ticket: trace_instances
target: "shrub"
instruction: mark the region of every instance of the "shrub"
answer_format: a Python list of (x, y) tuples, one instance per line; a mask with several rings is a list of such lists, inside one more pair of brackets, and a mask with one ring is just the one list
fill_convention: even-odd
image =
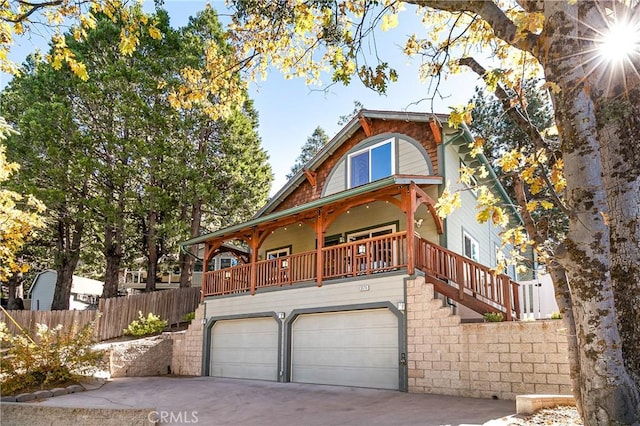
[(186, 314), (182, 317), (182, 321), (189, 322), (195, 319), (195, 312), (190, 312)]
[(5, 323), (0, 322), (0, 340), (6, 351), (0, 359), (0, 383), (3, 395), (8, 395), (29, 389), (42, 389), (45, 385), (63, 383), (76, 380), (84, 376), (91, 376), (103, 363), (104, 351), (94, 350), (94, 322), (90, 323), (79, 329), (76, 323), (64, 330), (61, 324), (53, 328), (49, 328), (43, 324), (38, 324), (35, 338), (27, 334), (13, 335), (8, 329)]
[(138, 319), (131, 322), (127, 328), (123, 330), (124, 334), (139, 337), (156, 334), (162, 331), (168, 324), (166, 320), (161, 320), (159, 316), (157, 316), (150, 312), (145, 319), (141, 310), (138, 313)]
[(484, 316), (485, 321), (490, 322), (502, 322), (504, 319), (503, 314), (499, 312), (496, 313), (492, 312), (488, 312), (482, 315)]
[(550, 318), (555, 320), (563, 318), (561, 313), (556, 311), (551, 314)]

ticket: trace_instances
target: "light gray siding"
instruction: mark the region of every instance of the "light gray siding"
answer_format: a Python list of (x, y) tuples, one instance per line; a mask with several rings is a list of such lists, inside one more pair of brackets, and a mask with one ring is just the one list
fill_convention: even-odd
[(431, 163), (429, 159), (428, 154), (424, 148), (419, 144), (400, 137), (398, 140), (398, 174), (417, 175), (432, 175), (432, 170)]
[(324, 186), (323, 189), (322, 197), (328, 196), (332, 194), (340, 192), (346, 189), (347, 170), (346, 165), (346, 157), (338, 161), (338, 162), (330, 173)]
[[(284, 312), (287, 316), (293, 309), (303, 309), (321, 307), (363, 304), (384, 301), (388, 301), (394, 304), (404, 299), (404, 284), (403, 279), (407, 275), (401, 274), (365, 279), (357, 279), (347, 282), (325, 283), (321, 288), (316, 286), (295, 288), (258, 293), (254, 296), (246, 295), (234, 297), (228, 297), (205, 300), (205, 314), (207, 318), (214, 317), (236, 315), (257, 312)], [(368, 290), (362, 291), (363, 284), (367, 286)]]
[(476, 210), (477, 201), (476, 196), (473, 191), (464, 184), (458, 182), (459, 178), (460, 159), (456, 150), (453, 146), (449, 145), (445, 147), (446, 174), (445, 181), (450, 183), (450, 191), (460, 191), (461, 207), (457, 209), (450, 215), (446, 218), (447, 224), (447, 248), (459, 254), (463, 254), (463, 232), (466, 232), (478, 242), (479, 246), (479, 262), (485, 265), (492, 265), (492, 261), (495, 261), (495, 254), (492, 254), (493, 248), (493, 241), (499, 240), (498, 233), (501, 231), (488, 222), (481, 224), (476, 220), (477, 208)]
[(398, 134), (387, 134), (383, 135), (378, 135), (364, 140), (355, 146), (338, 161), (329, 175), (323, 187), (322, 196), (323, 197), (346, 190), (348, 188), (347, 177), (347, 163), (348, 155), (389, 139), (394, 139), (395, 159), (395, 174), (422, 175), (426, 176), (433, 174), (433, 169), (431, 161), (427, 152), (423, 146), (418, 142), (404, 135)]
[(51, 310), (51, 306), (53, 300), (57, 275), (55, 271), (46, 271), (37, 275), (36, 279), (33, 285), (33, 288), (30, 293), (31, 301), (31, 310), (36, 310), (47, 311)]

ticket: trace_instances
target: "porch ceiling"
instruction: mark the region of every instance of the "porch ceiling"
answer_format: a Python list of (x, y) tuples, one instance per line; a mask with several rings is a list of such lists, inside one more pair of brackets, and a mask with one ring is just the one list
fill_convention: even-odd
[(375, 196), (384, 193), (388, 195), (388, 190), (397, 185), (407, 185), (412, 182), (418, 185), (437, 185), (442, 184), (443, 180), (441, 176), (417, 176), (396, 175), (373, 182), (369, 184), (347, 190), (288, 209), (253, 219), (247, 222), (242, 223), (191, 239), (181, 243), (182, 247), (206, 242), (210, 240), (228, 237), (238, 236), (251, 229), (259, 226), (263, 227), (270, 225), (277, 227), (296, 222), (312, 219), (318, 215), (316, 209), (336, 204), (337, 209), (350, 201), (365, 202), (366, 196), (370, 195), (373, 201)]

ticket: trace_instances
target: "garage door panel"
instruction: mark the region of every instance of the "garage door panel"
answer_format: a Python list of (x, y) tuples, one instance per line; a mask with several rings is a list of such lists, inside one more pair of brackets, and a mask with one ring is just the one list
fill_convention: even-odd
[[(398, 386), (389, 385), (398, 382), (398, 368), (390, 368), (383, 373), (378, 369), (373, 369), (368, 372), (360, 368), (342, 368), (338, 371), (332, 366), (330, 367), (324, 367), (302, 368), (297, 370), (297, 377), (296, 382), (303, 383), (328, 384), (335, 385), (387, 389), (398, 389)], [(321, 382), (317, 381), (319, 376), (325, 379)]]
[(399, 388), (398, 329), (398, 318), (387, 309), (353, 311), (300, 315), (294, 323), (292, 330), (292, 381), (307, 383), (329, 384), (394, 389)]
[(211, 334), (211, 349), (210, 376), (266, 380), (277, 380), (278, 368), (278, 325), (273, 318), (251, 318), (235, 320), (224, 320), (214, 323)]

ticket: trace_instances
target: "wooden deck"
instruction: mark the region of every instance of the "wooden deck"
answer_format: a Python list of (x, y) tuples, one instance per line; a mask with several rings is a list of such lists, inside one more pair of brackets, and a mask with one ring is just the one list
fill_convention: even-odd
[(255, 291), (268, 287), (280, 287), (315, 281), (321, 285), (322, 281), (368, 275), (403, 269), (411, 270), (415, 267), (424, 273), (428, 282), (433, 283), (436, 291), (479, 313), (492, 312), (502, 312), (508, 321), (519, 318), (518, 284), (504, 274), (496, 274), (488, 267), (418, 237), (408, 242), (406, 231), (373, 238), (365, 239), (287, 256), (205, 273), (203, 281), (203, 297), (248, 293), (252, 293), (251, 281), (255, 280)]

